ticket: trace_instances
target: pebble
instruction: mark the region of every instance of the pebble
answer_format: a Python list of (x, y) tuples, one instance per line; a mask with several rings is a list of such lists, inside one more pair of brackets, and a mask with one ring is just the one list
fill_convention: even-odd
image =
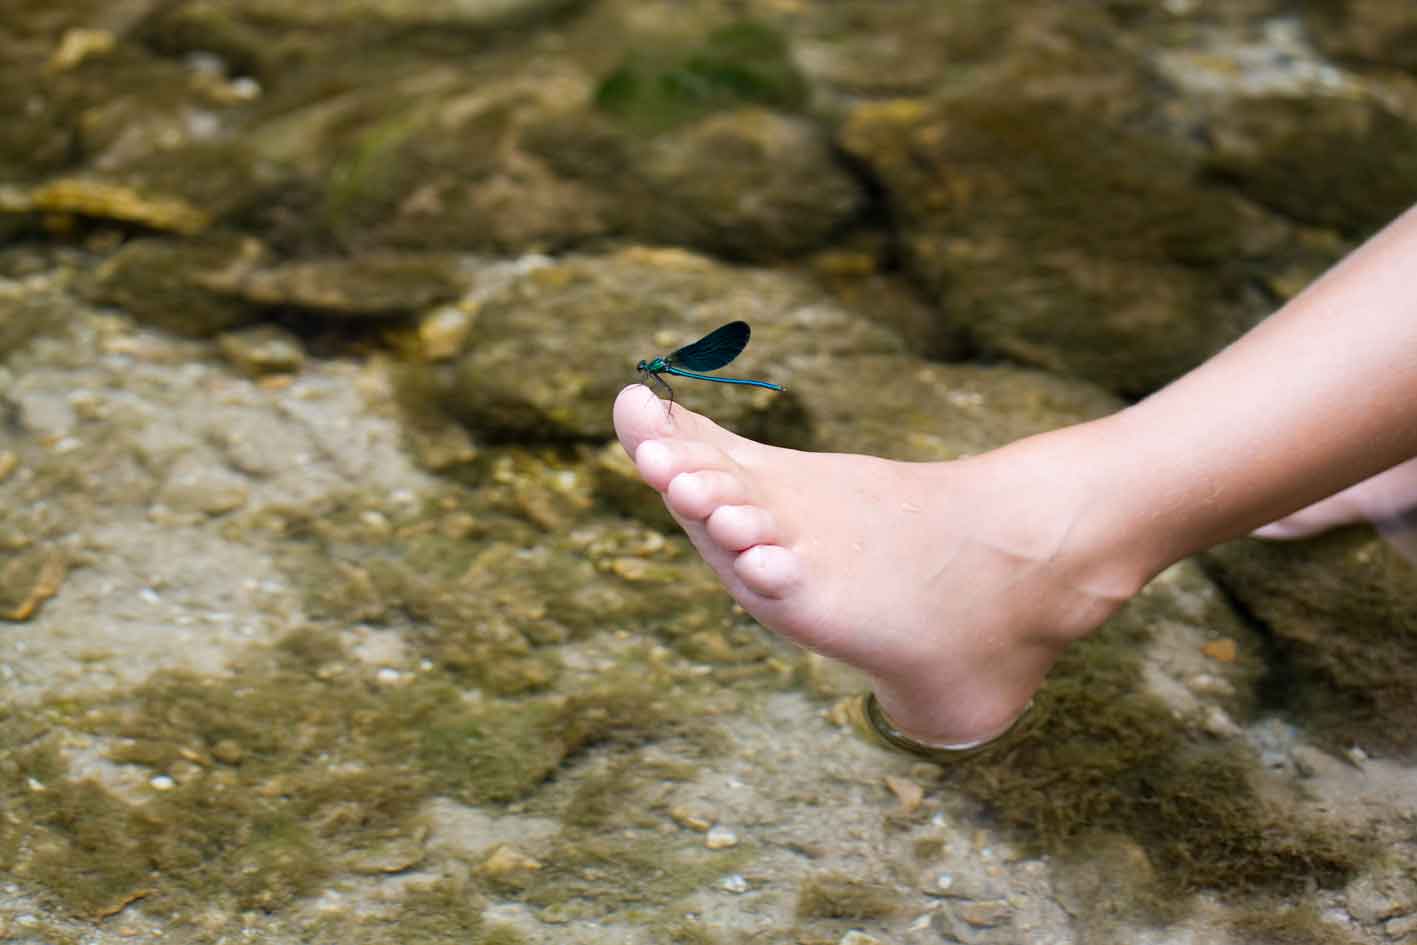
[(1225, 710), (1218, 706), (1211, 706), (1206, 712), (1203, 722), (1203, 727), (1206, 732), (1214, 736), (1222, 738), (1235, 738), (1243, 734), (1242, 730), (1233, 720)]
[(1369, 924), (1411, 914), (1417, 909), (1417, 884), (1405, 876), (1394, 873), (1383, 873), (1378, 875), (1364, 874), (1349, 883), (1345, 890), (1344, 897), (1347, 910), (1358, 921)]
[(923, 801), (924, 795), (924, 788), (914, 781), (893, 776), (886, 776), (884, 780), (887, 787), (895, 796), (899, 802), (901, 813), (908, 815), (914, 813), (920, 806)]
[(961, 904), (955, 909), (955, 913), (969, 925), (979, 928), (993, 928), (1011, 922), (1014, 909), (1005, 900), (967, 901)]
[(506, 879), (538, 871), (544, 866), (541, 862), (508, 844), (498, 844), (476, 869), (478, 875), (496, 879)]
[(724, 890), (732, 893), (739, 894), (747, 892), (750, 886), (747, 881), (741, 874), (731, 874), (722, 878), (719, 882), (719, 887)]
[(1384, 930), (1388, 937), (1400, 941), (1409, 940), (1417, 931), (1417, 914), (1410, 914), (1389, 919), (1384, 925)]
[(738, 844), (739, 839), (736, 833), (730, 829), (716, 824), (707, 831), (705, 839), (705, 846), (710, 849), (722, 849), (734, 847)]
[(1298, 745), (1291, 751), (1290, 756), (1299, 774), (1306, 778), (1316, 777), (1327, 773), (1331, 775), (1344, 767), (1342, 762), (1319, 749), (1308, 745)]
[(1218, 662), (1228, 664), (1236, 661), (1238, 654), (1238, 648), (1235, 640), (1228, 638), (1222, 638), (1207, 642), (1200, 648), (1203, 654)]
[(168, 791), (176, 788), (176, 782), (172, 777), (165, 775), (156, 775), (150, 779), (149, 783), (152, 788), (161, 791)]
[(244, 754), (242, 747), (239, 742), (232, 739), (223, 739), (215, 744), (212, 749), (212, 753), (216, 760), (226, 765), (236, 765), (240, 763)]
[(886, 943), (882, 940), (857, 930), (850, 930), (844, 934), (837, 945), (886, 945)]
[(670, 816), (679, 826), (700, 832), (707, 832), (713, 825), (711, 820), (682, 805), (676, 805), (670, 808)]
[(424, 357), (431, 361), (443, 361), (452, 359), (461, 353), (472, 328), (473, 313), (455, 305), (445, 304), (436, 307), (421, 319), (418, 329), (418, 335)]
[(298, 337), (276, 326), (262, 325), (223, 334), (218, 339), (218, 346), (228, 362), (251, 377), (277, 373), (293, 373), (301, 368), (305, 359), (304, 349)]
[(1001, 898), (1006, 892), (1005, 884), (996, 877), (991, 876), (980, 870), (963, 869), (936, 874), (932, 884), (923, 884), (923, 890), (927, 895), (965, 900), (992, 900)]

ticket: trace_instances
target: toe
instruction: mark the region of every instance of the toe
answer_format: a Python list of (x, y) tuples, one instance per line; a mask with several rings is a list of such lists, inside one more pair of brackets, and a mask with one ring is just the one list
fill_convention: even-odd
[(751, 441), (744, 440), (705, 417), (677, 404), (671, 408), (644, 385), (636, 384), (624, 388), (616, 399), (614, 407), (614, 425), (622, 445), (632, 457), (643, 442), (655, 439), (670, 439), (682, 442), (701, 441), (731, 452), (735, 449), (752, 449)]
[(734, 471), (736, 467), (730, 458), (715, 446), (701, 441), (684, 441), (668, 439), (654, 439), (642, 442), (633, 454), (636, 465), (643, 479), (652, 487), (661, 492), (665, 491), (672, 480), (682, 473), (704, 470)]
[(613, 419), (615, 429), (624, 449), (633, 457), (641, 443), (647, 440), (668, 435), (671, 431), (671, 420), (666, 405), (644, 384), (632, 384), (623, 389), (617, 397), (613, 409)]
[(706, 527), (709, 537), (726, 550), (742, 551), (756, 545), (780, 541), (775, 520), (767, 510), (750, 505), (723, 505), (712, 512), (707, 519)]
[(672, 512), (684, 519), (700, 521), (706, 519), (721, 506), (741, 504), (747, 497), (747, 487), (741, 477), (727, 471), (710, 469), (681, 473), (673, 478), (665, 491), (665, 498)]
[(783, 546), (760, 544), (746, 550), (735, 559), (733, 566), (735, 573), (748, 589), (764, 598), (781, 598), (798, 586), (802, 577), (802, 568), (799, 556)]

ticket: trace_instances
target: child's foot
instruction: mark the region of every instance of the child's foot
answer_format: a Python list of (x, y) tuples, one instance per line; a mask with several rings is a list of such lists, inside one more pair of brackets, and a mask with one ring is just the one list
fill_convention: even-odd
[(809, 453), (771, 447), (745, 439), (676, 404), (671, 413), (647, 388), (636, 384), (622, 391), (615, 404), (615, 425), (623, 446), (736, 600), (764, 625), (810, 649), (853, 664), (870, 674), (883, 709), (901, 731), (925, 743), (946, 746), (979, 742), (1005, 731), (1024, 708), (1065, 644), (1095, 628), (1150, 577), (1150, 573), (1118, 575), (1091, 538), (1093, 517), (1080, 515), (1093, 498), (1084, 493), (1070, 440), (1039, 436), (984, 455), (952, 463), (898, 463), (860, 455)]
[(1285, 540), (1306, 538), (1343, 525), (1365, 522), (1373, 524), (1385, 538), (1410, 559), (1417, 560), (1417, 457), (1389, 469), (1275, 522), (1256, 530), (1253, 534), (1259, 538)]

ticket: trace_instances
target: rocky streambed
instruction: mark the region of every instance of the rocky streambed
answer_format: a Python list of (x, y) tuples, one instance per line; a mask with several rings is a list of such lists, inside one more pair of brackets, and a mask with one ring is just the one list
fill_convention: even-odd
[(1007, 752), (945, 770), (880, 750), (844, 725), (842, 703), (863, 686), (850, 672), (776, 641), (733, 605), (613, 444), (608, 405), (636, 363), (739, 317), (755, 326), (747, 363), (769, 366), (787, 394), (699, 387), (692, 405), (744, 434), (793, 447), (946, 460), (1110, 411), (1185, 371), (1273, 309), (1417, 193), (1414, 16), (1380, 2), (1107, 4), (584, 0), (106, 3), (20, 4), (0, 38), (0, 405), (0, 941), (655, 943), (1384, 943), (1417, 940), (1412, 768), (1417, 582), (1410, 564), (1365, 528), (1294, 546), (1239, 542), (1172, 568), (1054, 670), (1040, 727)]

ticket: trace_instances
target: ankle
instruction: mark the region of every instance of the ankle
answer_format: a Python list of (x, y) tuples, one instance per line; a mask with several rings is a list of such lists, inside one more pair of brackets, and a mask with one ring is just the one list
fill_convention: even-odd
[(1133, 501), (1136, 485), (1129, 481), (1134, 474), (1124, 442), (1108, 417), (1031, 437), (996, 452), (1001, 465), (1016, 470), (1022, 478), (1012, 487), (1033, 497), (1013, 514), (1033, 531), (1034, 557), (1047, 562), (1057, 584), (1069, 591), (1074, 607), (1059, 629), (1064, 642), (1087, 634), (1147, 584), (1156, 574), (1174, 562), (1167, 543), (1154, 540), (1152, 519), (1140, 502)]
[(1067, 471), (1067, 488), (1060, 490), (1059, 502), (1066, 510), (1065, 519), (1070, 522), (1062, 548), (1078, 586), (1119, 605), (1139, 592), (1152, 578), (1190, 552), (1166, 524), (1164, 501), (1149, 487), (1162, 477), (1157, 471), (1144, 468), (1138, 461), (1118, 413), (1102, 418), (1040, 436), (1056, 467)]

